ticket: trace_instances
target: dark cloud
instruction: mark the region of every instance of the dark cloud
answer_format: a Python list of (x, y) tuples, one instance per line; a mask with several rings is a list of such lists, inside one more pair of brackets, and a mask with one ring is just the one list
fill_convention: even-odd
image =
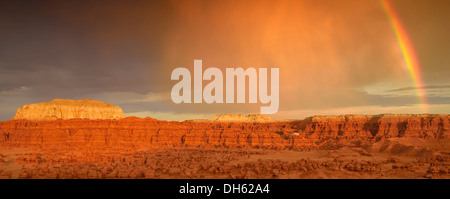
[[(408, 73), (401, 68), (402, 58), (387, 19), (376, 1), (246, 1), (237, 3), (233, 1), (129, 1), (115, 0), (75, 1), (15, 0), (0, 2), (0, 120), (10, 119), (18, 108), (26, 104), (49, 101), (55, 98), (68, 98), (73, 99), (92, 98), (121, 106), (127, 113), (147, 111), (158, 112), (189, 113), (258, 112), (262, 104), (243, 105), (235, 104), (173, 104), (170, 99), (144, 100), (148, 94), (161, 95), (170, 91), (175, 82), (170, 80), (171, 71), (177, 67), (187, 67), (192, 71), (194, 59), (203, 58), (205, 67), (280, 67), (280, 111), (303, 109), (319, 109), (358, 106), (401, 106), (418, 103), (415, 96), (386, 96), (369, 94), (355, 90), (369, 84), (392, 81), (403, 78), (409, 84)], [(450, 41), (449, 14), (447, 10), (450, 1), (391, 0), (415, 47), (426, 86), (417, 89), (448, 89)], [(429, 97), (429, 103), (448, 104), (448, 97), (435, 95)], [(388, 93), (413, 90), (413, 86), (394, 89), (383, 89)]]

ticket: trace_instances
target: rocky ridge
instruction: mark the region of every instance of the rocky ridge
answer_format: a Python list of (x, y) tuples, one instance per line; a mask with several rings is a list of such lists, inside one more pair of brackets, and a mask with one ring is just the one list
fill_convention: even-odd
[(45, 120), (68, 119), (120, 119), (125, 118), (125, 115), (120, 107), (94, 100), (88, 99), (75, 100), (65, 99), (55, 99), (49, 102), (45, 102), (34, 104), (26, 105), (23, 107), (18, 109), (15, 116), (11, 119), (16, 120), (24, 119), (31, 120)]
[(271, 121), (271, 118), (270, 117), (259, 114), (252, 114), (245, 116), (244, 116), (241, 114), (219, 114), (210, 119), (210, 121), (219, 122), (225, 122), (223, 121), (230, 122), (232, 121), (237, 122), (266, 122)]
[(382, 115), (372, 116), (363, 116), (314, 117), (293, 121), (253, 122), (222, 122), (196, 121), (174, 122), (162, 121), (151, 118), (128, 117), (120, 120), (100, 120), (78, 119), (38, 121), (24, 120), (13, 120), (0, 122), (0, 144), (19, 146), (29, 146), (82, 147), (134, 147), (138, 148), (159, 147), (204, 147), (247, 148), (296, 149), (316, 149), (322, 147), (332, 147), (329, 143), (349, 143), (359, 141), (374, 141), (392, 138), (435, 139), (450, 138), (450, 124), (448, 115)]

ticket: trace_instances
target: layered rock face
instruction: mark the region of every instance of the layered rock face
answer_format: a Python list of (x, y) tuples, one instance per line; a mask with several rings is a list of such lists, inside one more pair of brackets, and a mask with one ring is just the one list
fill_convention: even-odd
[(161, 121), (149, 118), (128, 117), (120, 120), (86, 120), (78, 119), (46, 121), (16, 120), (5, 121), (0, 123), (0, 143), (5, 143), (20, 146), (57, 146), (80, 147), (91, 146), (95, 147), (100, 146), (123, 147), (155, 147), (166, 146), (170, 147), (189, 146), (196, 147), (200, 146), (215, 147), (280, 147), (289, 144), (289, 140), (282, 138), (283, 128), (287, 132), (296, 128), (287, 123), (264, 123), (220, 122), (175, 122)]
[(19, 108), (15, 116), (11, 119), (16, 120), (24, 119), (29, 120), (45, 120), (68, 119), (120, 119), (125, 118), (125, 115), (120, 107), (98, 101), (89, 99), (74, 100), (64, 99), (55, 99), (49, 102), (45, 102), (34, 104), (26, 105), (22, 108)]
[(358, 140), (375, 140), (395, 137), (404, 138), (438, 139), (450, 137), (450, 124), (448, 115), (347, 115), (345, 116), (318, 116), (295, 121), (249, 122), (220, 122), (198, 121), (170, 122), (147, 118), (128, 117), (120, 120), (97, 120), (79, 119), (39, 121), (23, 120), (13, 120), (0, 122), (0, 143), (12, 146), (50, 146), (74, 148), (97, 147), (127, 147), (127, 149), (145, 147), (211, 147), (240, 148), (244, 147), (282, 149), (315, 149), (320, 147), (328, 141), (332, 140), (352, 142)]
[(382, 115), (354, 115), (332, 116), (317, 116), (310, 118), (311, 121), (307, 123), (304, 132), (312, 137), (321, 139), (336, 138), (344, 139), (365, 138), (390, 138), (394, 137), (415, 138), (425, 138), (429, 139), (438, 138), (446, 138), (450, 136), (450, 130), (449, 115), (425, 114), (386, 114)]
[(232, 121), (237, 122), (266, 122), (271, 121), (271, 118), (260, 114), (252, 114), (245, 116), (244, 116), (240, 114), (219, 114), (210, 119), (210, 121), (221, 122), (228, 122)]

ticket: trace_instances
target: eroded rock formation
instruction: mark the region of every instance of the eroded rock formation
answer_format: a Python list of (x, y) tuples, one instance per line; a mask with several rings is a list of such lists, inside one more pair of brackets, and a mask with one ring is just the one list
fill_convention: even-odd
[(27, 120), (23, 119), (0, 122), (0, 178), (178, 178), (365, 178), (450, 178), (450, 161), (448, 141), (450, 137), (449, 115), (346, 115), (344, 116), (316, 116), (294, 121), (249, 122), (222, 122), (200, 121), (170, 122), (147, 118), (128, 117), (116, 120), (106, 119)]
[(259, 114), (252, 114), (245, 116), (244, 116), (240, 114), (219, 114), (210, 119), (210, 121), (219, 122), (262, 122), (266, 122), (271, 121), (271, 118), (270, 117)]
[(22, 108), (19, 108), (15, 116), (11, 119), (16, 120), (24, 119), (29, 120), (45, 120), (68, 119), (121, 119), (126, 117), (120, 107), (98, 101), (89, 99), (74, 100), (66, 99), (55, 99), (49, 102), (45, 102), (34, 104), (26, 105)]
[(390, 138), (412, 138), (437, 139), (450, 137), (449, 115), (386, 115), (368, 116), (348, 115), (344, 116), (321, 117), (319, 116), (296, 121), (250, 122), (220, 122), (198, 121), (170, 122), (147, 118), (128, 117), (120, 120), (100, 120), (78, 119), (41, 121), (23, 120), (13, 120), (0, 122), (0, 143), (11, 145), (44, 146), (87, 147), (85, 146), (100, 147), (108, 146), (115, 147), (157, 147), (161, 146), (176, 147), (184, 146), (195, 147), (223, 147), (240, 148), (244, 147), (257, 148), (288, 149), (314, 149), (325, 145), (331, 141), (350, 142), (361, 140), (376, 140)]

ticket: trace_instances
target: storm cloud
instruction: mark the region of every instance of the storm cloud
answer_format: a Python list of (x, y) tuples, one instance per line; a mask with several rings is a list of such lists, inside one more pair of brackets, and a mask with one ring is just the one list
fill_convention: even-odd
[[(203, 59), (204, 68), (215, 67), (222, 69), (229, 67), (280, 67), (280, 113), (271, 117), (282, 119), (295, 116), (302, 117), (315, 111), (324, 113), (328, 110), (358, 110), (352, 107), (397, 107), (412, 107), (398, 110), (412, 111), (418, 102), (414, 92), (417, 88), (427, 90), (430, 105), (440, 106), (429, 111), (437, 113), (448, 113), (450, 109), (449, 81), (450, 71), (450, 27), (448, 23), (450, 2), (445, 0), (426, 1), (414, 0), (409, 1), (395, 0), (390, 1), (396, 10), (410, 37), (419, 60), (425, 85), (415, 88), (408, 73), (402, 67), (403, 59), (396, 40), (386, 17), (377, 1), (295, 1), (187, 1), (123, 1), (119, 0), (101, 1), (17, 1), (0, 1), (0, 120), (7, 120), (13, 117), (16, 110), (25, 104), (49, 101), (55, 98), (83, 99), (90, 98), (121, 106), (126, 114), (178, 120), (183, 117), (206, 117), (223, 112), (258, 113), (260, 104), (174, 104), (170, 98), (170, 89), (176, 82), (170, 80), (171, 71), (178, 67), (186, 67), (192, 71), (194, 59)], [(373, 108), (371, 112), (386, 110)]]

